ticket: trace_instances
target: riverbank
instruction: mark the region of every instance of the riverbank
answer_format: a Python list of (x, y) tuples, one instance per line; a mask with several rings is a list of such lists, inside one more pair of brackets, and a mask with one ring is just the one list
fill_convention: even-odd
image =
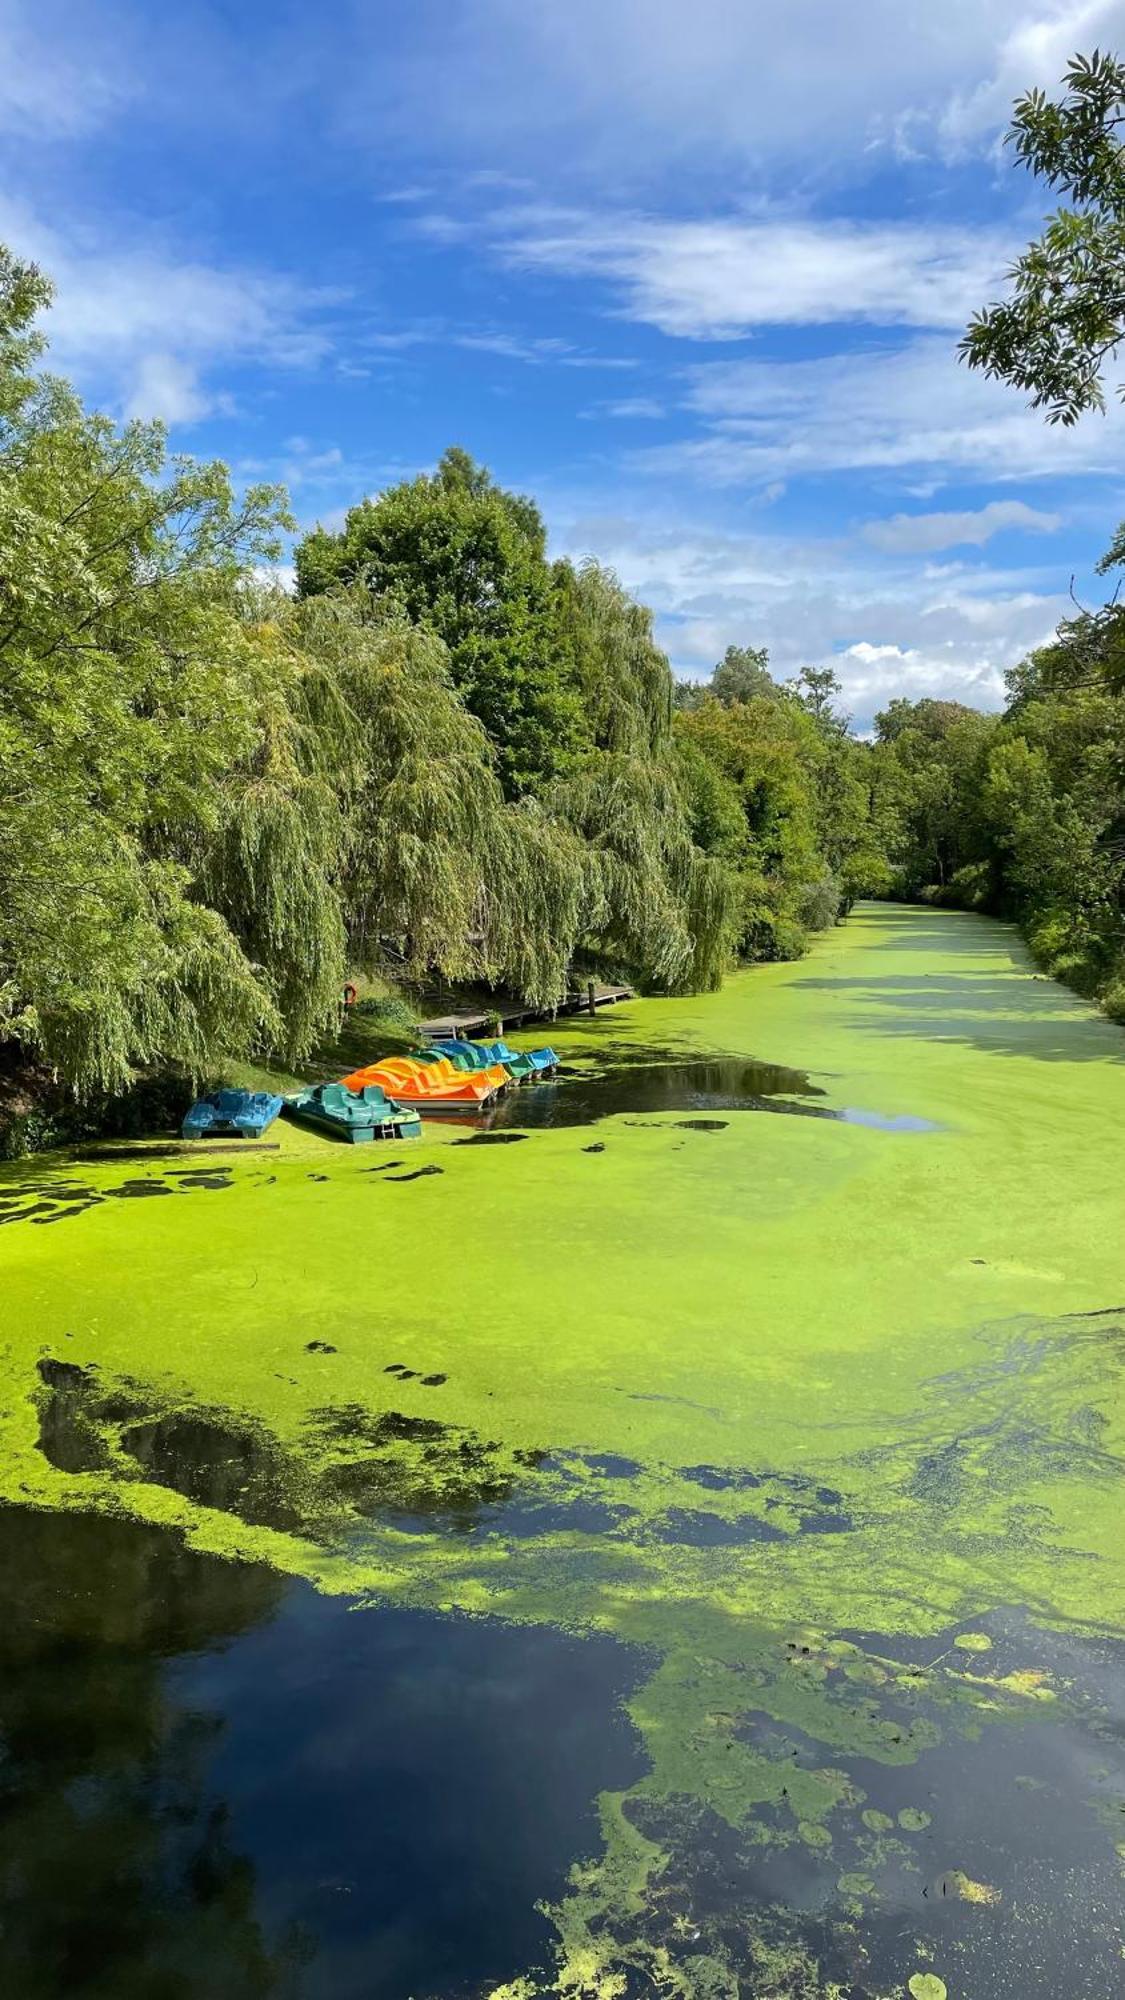
[[(1118, 1504), (1125, 1438), (1117, 1379), (1123, 1268), (1115, 1161), (1125, 1102), (1125, 1036), (1033, 968), (1014, 930), (968, 915), (867, 905), (799, 962), (753, 969), (706, 998), (631, 1003), (602, 1020), (559, 1024), (565, 1062), (619, 1078), (621, 1108), (505, 1132), (502, 1145), (451, 1128), (377, 1161), (336, 1149), (223, 1161), (202, 1178), (37, 1164), (5, 1180), (0, 1237), (9, 1330), (2, 1478), (10, 1503), (129, 1518), (173, 1530), (191, 1549), (258, 1562), (336, 1596), (613, 1637), (646, 1662), (627, 1707), (644, 1776), (605, 1781), (599, 1850), (554, 1913), (561, 1962), (593, 1969), (577, 1992), (669, 1953), (684, 1993), (729, 1991), (777, 1959), (793, 1991), (815, 1993), (810, 1964), (838, 1965), (882, 1995), (931, 1965), (955, 2000), (975, 2000), (1017, 1974), (1024, 1997), (1104, 1995), (1115, 1964), (1112, 1748), (1096, 1783), (1079, 1737), (1122, 1696), (1117, 1652), (1099, 1685), (1088, 1647), (1123, 1642)], [(1039, 1773), (1057, 1741), (1065, 1824), (1091, 1824), (1080, 1896), (999, 1839), (1030, 1810), (1019, 1772)], [(949, 1869), (991, 1894), (940, 1914), (922, 1889)], [(978, 1757), (994, 1797), (964, 1811)]]

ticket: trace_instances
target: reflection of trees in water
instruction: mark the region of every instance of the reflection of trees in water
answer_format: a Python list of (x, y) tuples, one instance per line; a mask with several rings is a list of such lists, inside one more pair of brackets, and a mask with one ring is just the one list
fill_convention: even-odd
[(537, 1082), (504, 1097), (486, 1119), (490, 1128), (586, 1125), (614, 1115), (699, 1110), (779, 1110), (831, 1118), (838, 1114), (797, 1101), (826, 1095), (804, 1072), (740, 1057), (678, 1058), (641, 1048), (614, 1048), (603, 1052), (597, 1068), (565, 1070), (560, 1081)]
[(215, 1644), (271, 1617), (285, 1584), (267, 1571), (191, 1554), (166, 1533), (99, 1518), (0, 1510), (0, 1745), (0, 1986), (24, 2000), (88, 1994), (102, 2000), (239, 2000), (297, 1992), (299, 1951), (269, 1951), (254, 1912), (253, 1868), (230, 1845), (224, 1803), (208, 1791), (206, 1772), (219, 1721), (175, 1706), (162, 1671), (168, 1657)]

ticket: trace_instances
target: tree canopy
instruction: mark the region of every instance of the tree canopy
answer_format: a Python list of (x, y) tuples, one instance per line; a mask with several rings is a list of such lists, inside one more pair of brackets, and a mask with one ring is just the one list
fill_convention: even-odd
[[(284, 698), (284, 671), (231, 608), (239, 579), (252, 563), (276, 555), (285, 518), (279, 495), (260, 488), (236, 499), (224, 468), (166, 460), (160, 429), (87, 414), (65, 385), (30, 372), (37, 348), (30, 321), (50, 295), (36, 273), (6, 257), (0, 263), (0, 1013), (7, 1037), (34, 1044), (78, 1087), (117, 1086), (138, 1062), (165, 1060), (196, 1066), (259, 1035), (296, 1046), (307, 1040), (319, 1004), (286, 986), (283, 911), (294, 881), (273, 840), (261, 849), (254, 960), (220, 907), (198, 891), (240, 818), (248, 835), (269, 755), (270, 718)], [(319, 1006), (339, 980), (342, 935)], [(304, 778), (294, 763), (286, 780), (295, 806)]]
[(1097, 50), (1089, 57), (1075, 56), (1065, 75), (1066, 93), (1057, 103), (1035, 89), (1018, 101), (1008, 137), (1019, 160), (1069, 202), (1048, 219), (1042, 233), (1011, 269), (1011, 296), (977, 313), (962, 340), (961, 353), (971, 366), (1030, 392), (1033, 407), (1043, 409), (1049, 422), (1071, 426), (1087, 411), (1104, 408), (1103, 368), (1125, 337), (1125, 152), (1120, 135), (1125, 114), (1125, 63)]
[(403, 482), (351, 508), (338, 535), (316, 528), (296, 549), (297, 590), (305, 598), (357, 582), (374, 598), (429, 626), (447, 647), (454, 685), (495, 743), (499, 775), (507, 796), (519, 796), (562, 771), (587, 742), (580, 693), (564, 625), (555, 614), (554, 591), (542, 520), (532, 500), (502, 490), (462, 449), (447, 450), (434, 474)]

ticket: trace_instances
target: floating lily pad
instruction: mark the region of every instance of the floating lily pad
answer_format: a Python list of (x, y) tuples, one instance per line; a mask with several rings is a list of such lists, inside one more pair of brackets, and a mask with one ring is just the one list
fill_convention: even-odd
[(846, 1678), (856, 1683), (874, 1686), (884, 1685), (888, 1677), (885, 1671), (872, 1662), (860, 1660), (845, 1665), (843, 1669)]
[(812, 1822), (801, 1822), (798, 1827), (798, 1832), (801, 1839), (806, 1845), (815, 1848), (825, 1848), (831, 1845), (831, 1837), (827, 1829), (820, 1825)]
[(947, 1988), (943, 1980), (935, 1974), (923, 1972), (913, 1974), (908, 1983), (908, 1990), (914, 2000), (948, 2000)]
[(909, 1832), (920, 1832), (931, 1824), (931, 1816), (922, 1809), (914, 1808), (905, 1808), (898, 1813), (898, 1822), (900, 1827)]
[(843, 1873), (838, 1879), (837, 1887), (841, 1894), (850, 1897), (864, 1897), (873, 1893), (874, 1883), (871, 1877), (861, 1872)]
[(982, 1653), (992, 1650), (992, 1640), (987, 1634), (976, 1632), (967, 1632), (957, 1636), (953, 1642), (956, 1647), (964, 1651)]
[(870, 1830), (874, 1832), (883, 1832), (890, 1831), (894, 1825), (894, 1821), (891, 1816), (876, 1809), (866, 1809), (861, 1816), (863, 1824)]

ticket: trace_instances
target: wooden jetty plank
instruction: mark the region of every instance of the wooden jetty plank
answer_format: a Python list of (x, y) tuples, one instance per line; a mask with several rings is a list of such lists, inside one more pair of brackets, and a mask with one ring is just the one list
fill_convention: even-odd
[(430, 1040), (461, 1037), (470, 1038), (484, 1032), (490, 1022), (499, 1016), (506, 1029), (516, 1029), (530, 1023), (552, 1019), (557, 1014), (593, 1009), (635, 998), (634, 990), (626, 986), (610, 986), (589, 982), (584, 988), (571, 990), (555, 1010), (532, 1009), (526, 1002), (497, 1000), (494, 1006), (482, 1011), (451, 1013), (418, 1022), (419, 1031)]

